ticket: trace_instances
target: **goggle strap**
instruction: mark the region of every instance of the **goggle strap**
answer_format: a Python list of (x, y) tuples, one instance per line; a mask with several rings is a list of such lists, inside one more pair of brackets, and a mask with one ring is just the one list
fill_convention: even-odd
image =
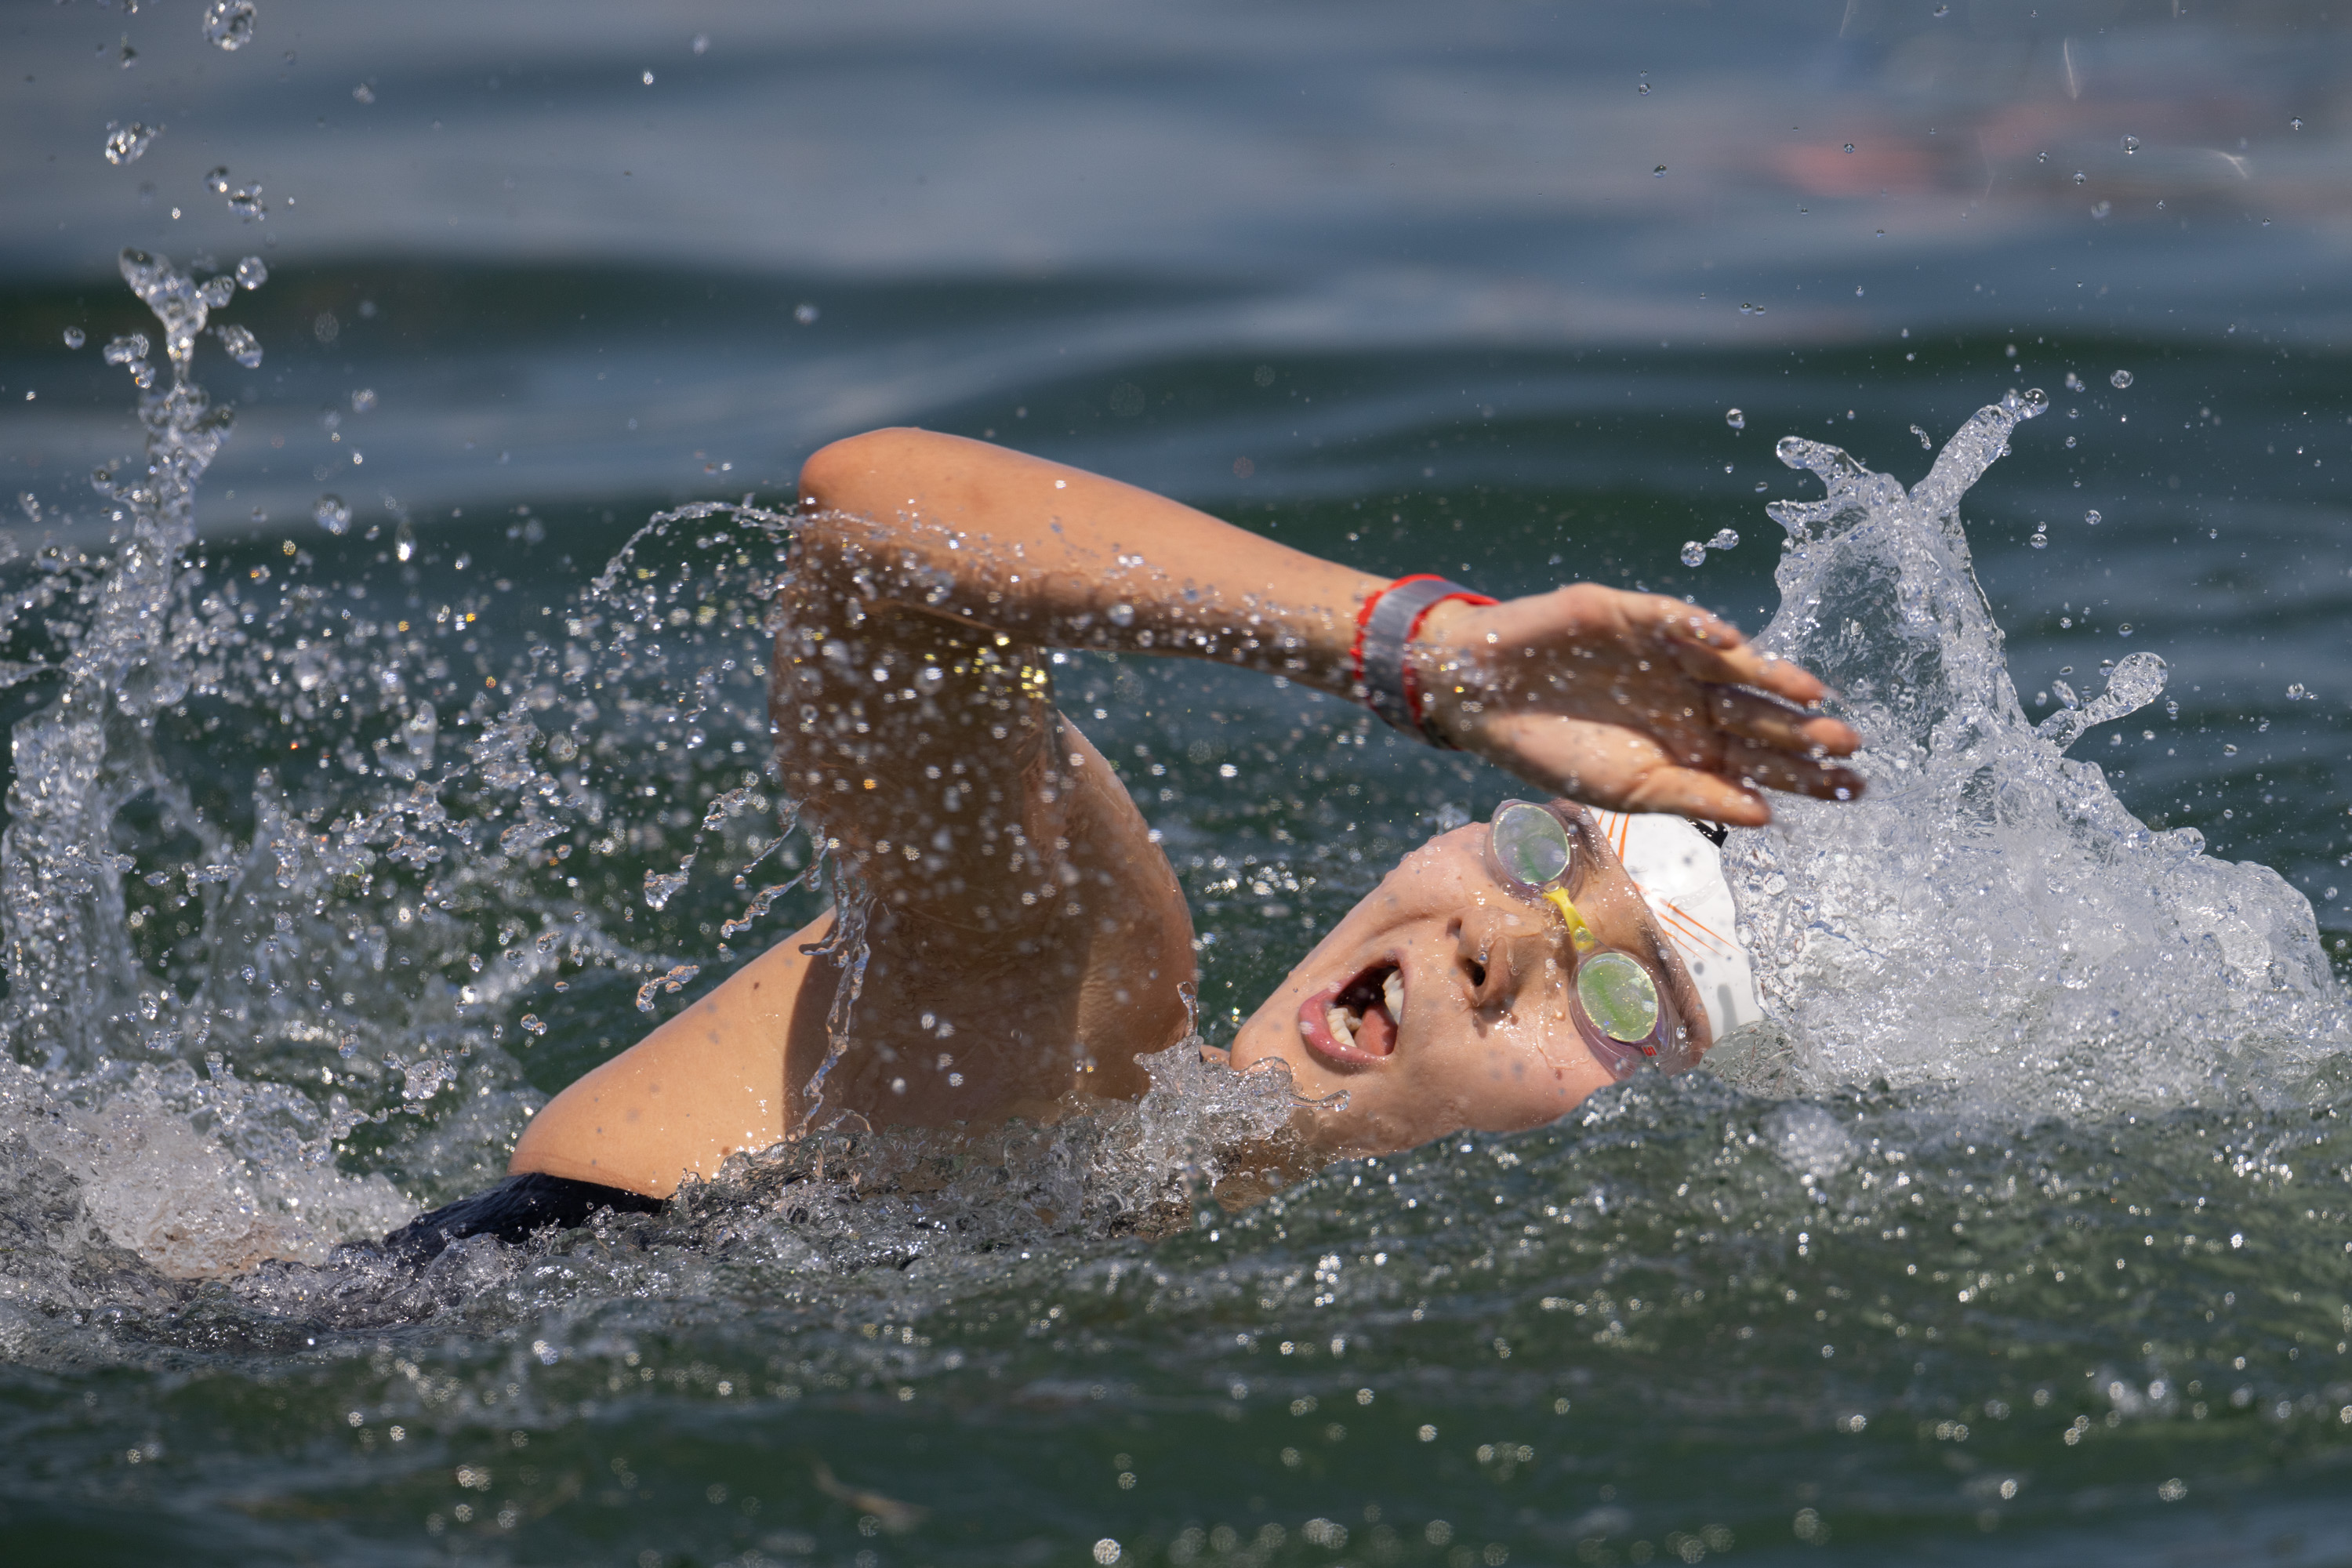
[(1540, 895), (1556, 909), (1562, 918), (1577, 952), (1581, 955), (1594, 952), (1600, 945), (1599, 941), (1562, 888), (1555, 885), (1539, 889)]

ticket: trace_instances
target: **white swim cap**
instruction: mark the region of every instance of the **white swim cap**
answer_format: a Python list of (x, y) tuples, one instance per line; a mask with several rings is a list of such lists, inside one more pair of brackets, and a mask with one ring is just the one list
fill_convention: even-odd
[(1663, 932), (1683, 959), (1702, 998), (1715, 1040), (1764, 1016), (1748, 956), (1735, 936), (1736, 910), (1717, 846), (1683, 817), (1654, 814), (1632, 816), (1597, 809), (1592, 814), (1632, 879), (1642, 890)]

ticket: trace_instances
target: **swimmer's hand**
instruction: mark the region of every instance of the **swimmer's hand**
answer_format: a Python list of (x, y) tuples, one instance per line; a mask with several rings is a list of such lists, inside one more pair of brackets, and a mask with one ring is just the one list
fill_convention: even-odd
[(1865, 788), (1861, 775), (1829, 760), (1854, 752), (1862, 739), (1850, 726), (1809, 710), (1830, 693), (1821, 681), (1797, 665), (1759, 654), (1729, 624), (1679, 600), (1583, 584), (1488, 606), (1445, 601), (1424, 618), (1412, 650), (1429, 721), (1454, 742), (1532, 783), (1593, 805), (1632, 812), (1668, 812), (1735, 826), (1759, 826), (1772, 818), (1762, 791), (1780, 790), (1827, 799), (1855, 799)]

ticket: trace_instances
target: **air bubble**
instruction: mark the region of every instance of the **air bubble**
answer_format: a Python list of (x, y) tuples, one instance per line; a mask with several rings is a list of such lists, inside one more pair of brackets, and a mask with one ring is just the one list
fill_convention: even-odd
[(1683, 545), (1679, 553), (1681, 562), (1685, 566), (1696, 568), (1704, 563), (1706, 553), (1706, 545), (1696, 541), (1689, 541)]
[(84, 346), (87, 340), (84, 331), (80, 327), (69, 326), (63, 330), (63, 340), (68, 350), (77, 350)]
[(252, 39), (257, 9), (252, 0), (214, 0), (205, 12), (202, 21), (204, 36), (210, 42), (226, 52), (239, 49)]
[(111, 129), (103, 144), (104, 156), (109, 163), (120, 166), (136, 162), (162, 132), (163, 126), (149, 127), (139, 121)]
[(2112, 386), (2118, 390), (2128, 389), (2133, 384), (2135, 379), (2132, 372), (2119, 368), (2112, 374), (2109, 379)]
[(236, 268), (235, 275), (239, 284), (247, 290), (257, 289), (267, 281), (268, 274), (266, 265), (259, 257), (250, 256), (240, 260)]
[(1746, 423), (1746, 417), (1743, 411), (1736, 406), (1727, 410), (1725, 416), (1726, 423), (1731, 428), (1737, 430), (1744, 429)]
[(340, 496), (327, 492), (319, 497), (313, 507), (313, 517), (318, 525), (331, 534), (339, 536), (346, 532), (351, 521), (351, 510)]

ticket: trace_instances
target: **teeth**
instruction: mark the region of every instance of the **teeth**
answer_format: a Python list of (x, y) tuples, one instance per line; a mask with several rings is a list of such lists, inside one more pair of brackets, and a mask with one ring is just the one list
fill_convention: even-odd
[(1345, 1045), (1353, 1045), (1355, 1041), (1355, 1030), (1347, 1011), (1336, 1005), (1327, 1007), (1326, 1023), (1335, 1039)]
[(1392, 1020), (1401, 1020), (1404, 995), (1401, 972), (1391, 970), (1382, 983), (1382, 994), (1384, 1002)]

